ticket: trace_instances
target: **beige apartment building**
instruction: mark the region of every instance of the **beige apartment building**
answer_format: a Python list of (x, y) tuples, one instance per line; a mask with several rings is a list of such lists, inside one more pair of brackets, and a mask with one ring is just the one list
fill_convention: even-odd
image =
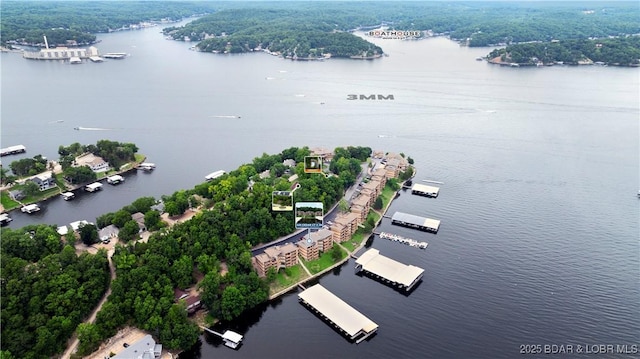
[(311, 239), (307, 239), (303, 238), (298, 242), (296, 244), (298, 248), (298, 252), (303, 259), (307, 261), (315, 260), (319, 258), (319, 249), (317, 243)]
[(298, 247), (291, 243), (287, 243), (286, 245), (280, 246), (276, 246), (265, 249), (264, 253), (255, 256), (252, 261), (254, 267), (258, 273), (258, 275), (264, 277), (269, 269), (269, 268), (273, 267), (277, 270), (298, 264)]

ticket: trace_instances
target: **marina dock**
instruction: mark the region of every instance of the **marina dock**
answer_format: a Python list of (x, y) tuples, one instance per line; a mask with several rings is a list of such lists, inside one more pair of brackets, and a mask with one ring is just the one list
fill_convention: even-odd
[(321, 284), (317, 284), (298, 294), (300, 302), (308, 307), (325, 319), (329, 321), (332, 325), (351, 340), (359, 343), (375, 333), (378, 329), (378, 325), (359, 312), (348, 304), (320, 285)]
[(218, 336), (222, 338), (224, 342), (225, 346), (235, 349), (240, 345), (244, 337), (240, 334), (230, 330), (227, 330), (222, 334), (205, 327), (201, 326), (201, 330), (202, 329), (210, 333)]
[(436, 233), (439, 229), (440, 224), (440, 220), (432, 219), (409, 214), (401, 212), (395, 212), (391, 219), (393, 224), (421, 230)]
[(98, 182), (95, 182), (85, 186), (85, 190), (89, 192), (93, 192), (97, 191), (101, 189), (103, 185), (102, 184)]
[(385, 282), (395, 287), (409, 291), (420, 281), (424, 273), (424, 269), (411, 265), (406, 265), (384, 256), (380, 255), (379, 250), (371, 248), (357, 259), (355, 268), (356, 272), (364, 271)]
[(411, 189), (411, 193), (417, 195), (428, 197), (437, 197), (439, 193), (439, 188), (434, 186), (430, 186), (421, 184), (413, 184), (412, 188)]
[(16, 146), (12, 146), (5, 148), (0, 149), (0, 156), (5, 156), (9, 155), (22, 153), (26, 152), (26, 147), (23, 145), (14, 145)]
[(407, 238), (397, 235), (389, 233), (383, 232), (379, 233), (375, 233), (380, 236), (380, 238), (392, 240), (392, 241), (401, 243), (414, 247), (422, 249), (426, 249), (428, 245), (428, 243), (423, 241), (417, 241), (413, 239), (409, 238)]
[(123, 177), (119, 175), (115, 175), (107, 177), (107, 183), (114, 185), (124, 182), (124, 177)]

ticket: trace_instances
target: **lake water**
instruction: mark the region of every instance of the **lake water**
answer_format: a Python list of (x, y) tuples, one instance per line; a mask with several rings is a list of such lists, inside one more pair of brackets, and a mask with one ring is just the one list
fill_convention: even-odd
[[(201, 347), (180, 357), (214, 358), (511, 358), (520, 356), (520, 345), (562, 345), (637, 344), (640, 337), (640, 298), (639, 199), (639, 69), (600, 67), (501, 68), (474, 60), (492, 49), (465, 48), (442, 38), (413, 42), (377, 40), (389, 56), (374, 61), (332, 60), (324, 62), (292, 62), (261, 53), (228, 56), (189, 52), (191, 44), (164, 40), (157, 27), (140, 31), (98, 35), (100, 52), (129, 52), (130, 58), (78, 65), (23, 60), (18, 54), (2, 53), (2, 147), (23, 143), (28, 148), (26, 155), (3, 157), (3, 163), (38, 154), (57, 159), (57, 146), (79, 142), (87, 145), (101, 139), (134, 142), (157, 168), (153, 173), (128, 175), (124, 184), (68, 202), (56, 198), (43, 205), (43, 211), (33, 217), (12, 211), (12, 229), (31, 223), (63, 224), (117, 210), (140, 196), (159, 196), (200, 183), (205, 175), (218, 169), (231, 170), (265, 152), (273, 154), (291, 146), (324, 146), (361, 145), (387, 151), (403, 152), (416, 159), (417, 179), (444, 181), (437, 200), (403, 193), (390, 209), (443, 220), (437, 236), (382, 223), (381, 230), (429, 242), (426, 252), (376, 238), (371, 245), (385, 256), (426, 269), (423, 282), (407, 297), (371, 279), (353, 275), (353, 260), (318, 282), (380, 325), (378, 335), (358, 345), (351, 344), (300, 304), (294, 292), (225, 325), (245, 334), (244, 345), (236, 352), (203, 335)], [(347, 100), (348, 94), (394, 95), (394, 100)], [(75, 126), (104, 129), (74, 131)]]

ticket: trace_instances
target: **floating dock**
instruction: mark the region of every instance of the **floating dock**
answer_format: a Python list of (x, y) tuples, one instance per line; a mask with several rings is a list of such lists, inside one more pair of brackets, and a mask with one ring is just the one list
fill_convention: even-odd
[(235, 349), (240, 345), (243, 339), (242, 335), (233, 331), (229, 330), (226, 331), (222, 334), (207, 328), (201, 326), (202, 329), (210, 333), (218, 336), (222, 338), (224, 342), (225, 346)]
[(86, 186), (85, 185), (85, 190), (89, 192), (93, 192), (97, 191), (101, 189), (103, 185), (102, 184), (98, 182), (95, 182)]
[(378, 329), (378, 325), (352, 307), (319, 284), (317, 284), (298, 294), (300, 302), (314, 311), (327, 320), (351, 340), (359, 343), (375, 333)]
[(412, 188), (411, 189), (412, 194), (429, 197), (437, 197), (439, 193), (439, 188), (434, 186), (430, 186), (421, 184), (413, 184)]
[(409, 246), (418, 248), (422, 249), (426, 249), (428, 245), (428, 243), (423, 241), (422, 242), (412, 239), (389, 233), (384, 232), (380, 232), (382, 233), (379, 233), (380, 238), (387, 239), (394, 241), (394, 242), (398, 242), (409, 245)]
[(438, 220), (422, 217), (401, 212), (395, 212), (391, 219), (393, 224), (407, 227), (436, 233), (439, 229), (440, 224), (440, 220)]
[(424, 273), (424, 269), (411, 265), (406, 265), (384, 256), (380, 255), (379, 250), (371, 248), (357, 259), (355, 268), (356, 272), (365, 271), (386, 282), (395, 287), (409, 291), (420, 281)]
[(0, 156), (5, 156), (9, 155), (22, 153), (26, 152), (26, 147), (23, 145), (15, 145), (17, 146), (12, 146), (5, 148), (0, 149)]
[(207, 175), (205, 178), (208, 181), (210, 181), (216, 178), (220, 177), (226, 173), (224, 170), (218, 170)]

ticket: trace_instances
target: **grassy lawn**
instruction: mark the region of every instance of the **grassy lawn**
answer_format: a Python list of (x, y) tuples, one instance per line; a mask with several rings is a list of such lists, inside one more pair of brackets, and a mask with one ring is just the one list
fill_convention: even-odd
[[(309, 277), (307, 273), (303, 270), (300, 264), (284, 269), (279, 270), (274, 281), (270, 285), (270, 290), (269, 288), (270, 295), (276, 293), (288, 287), (305, 278)], [(286, 275), (288, 271), (289, 275)]]
[[(335, 264), (337, 262), (334, 262), (329, 251), (327, 251), (320, 256), (319, 259), (312, 261), (303, 261), (304, 264), (311, 273), (314, 274), (318, 273), (327, 268)], [(338, 247), (341, 253), (340, 261), (347, 256), (347, 253), (342, 249)]]
[(350, 251), (353, 252), (362, 242), (370, 233), (368, 233), (365, 236), (364, 229), (360, 228), (359, 228), (350, 240), (346, 241), (341, 244)]
[(146, 157), (145, 155), (136, 153), (137, 154), (134, 154), (136, 163), (140, 163), (144, 161)]
[(45, 198), (51, 197), (55, 195), (60, 193), (60, 189), (56, 186), (56, 187), (48, 189), (49, 190), (42, 191), (33, 196), (27, 196), (21, 201), (24, 203), (34, 203), (39, 201)]
[(20, 204), (9, 197), (8, 191), (2, 191), (0, 195), (0, 197), (1, 203), (5, 210), (10, 210), (19, 206)]
[(388, 185), (390, 184), (386, 184), (380, 196), (382, 198), (383, 204), (383, 209), (386, 208), (386, 207), (391, 200), (395, 194), (395, 191)]

